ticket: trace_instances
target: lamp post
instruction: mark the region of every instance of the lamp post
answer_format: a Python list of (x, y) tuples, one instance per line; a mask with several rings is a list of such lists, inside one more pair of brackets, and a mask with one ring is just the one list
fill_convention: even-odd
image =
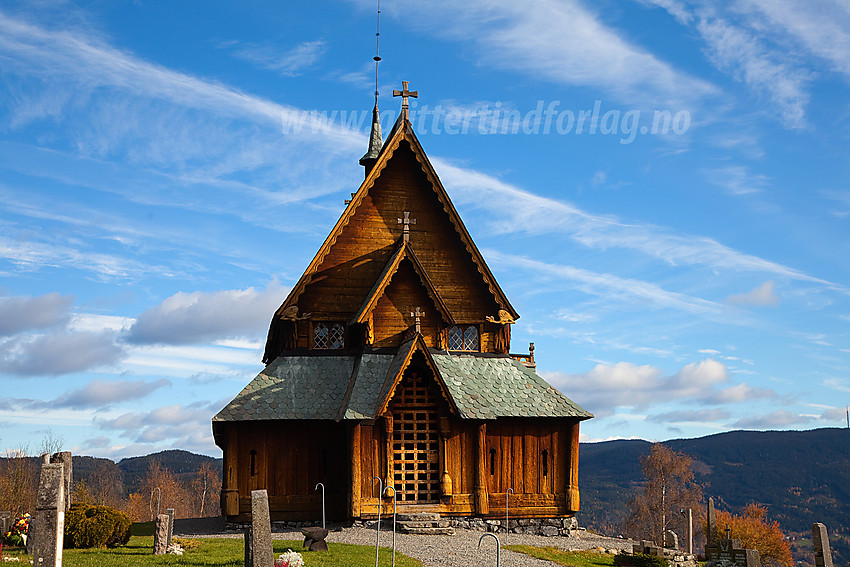
[(326, 529), (325, 503), (325, 487), (323, 483), (319, 482), (314, 489), (317, 490), (321, 485), (322, 491), (322, 525), (323, 529)]
[(378, 567), (379, 547), (380, 527), (381, 507), (383, 491), (383, 482), (381, 478), (375, 475), (372, 479), (372, 485), (374, 485), (374, 480), (378, 480), (379, 484), (378, 512), (378, 516), (376, 524), (376, 559), (375, 566)]
[(490, 536), (496, 541), (497, 548), (496, 563), (496, 567), (500, 567), (500, 542), (498, 538), (495, 534), (489, 532), (483, 534), (479, 539), (478, 547), (480, 550), (481, 543), (485, 537)]
[(387, 486), (384, 491), (392, 491), (393, 503), (393, 521), (392, 544), (392, 567), (395, 567), (395, 555), (396, 547), (395, 543), (396, 527), (396, 520), (397, 498), (397, 493), (393, 486)]
[(509, 488), (506, 493), (506, 522), (505, 526), (506, 540), (507, 542), (507, 535), (509, 532), (509, 495), (514, 493), (514, 490), (511, 488)]

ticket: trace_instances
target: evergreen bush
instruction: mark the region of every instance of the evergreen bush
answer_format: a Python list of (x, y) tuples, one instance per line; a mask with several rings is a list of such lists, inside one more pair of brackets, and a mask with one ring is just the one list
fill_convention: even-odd
[(72, 505), (69, 511), (65, 514), (64, 529), (64, 547), (69, 548), (92, 548), (115, 547), (119, 545), (124, 545), (129, 541), (131, 523), (129, 517), (122, 512), (105, 506), (93, 506), (82, 503)]

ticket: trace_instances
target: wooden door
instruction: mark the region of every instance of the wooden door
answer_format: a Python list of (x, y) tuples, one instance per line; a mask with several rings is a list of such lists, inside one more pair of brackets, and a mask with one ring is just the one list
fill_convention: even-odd
[(440, 489), (438, 407), (439, 393), (433, 380), (422, 376), (415, 371), (408, 370), (397, 389), (389, 408), (393, 416), (392, 448), (393, 454), (393, 479), (399, 504), (434, 503), (439, 501)]

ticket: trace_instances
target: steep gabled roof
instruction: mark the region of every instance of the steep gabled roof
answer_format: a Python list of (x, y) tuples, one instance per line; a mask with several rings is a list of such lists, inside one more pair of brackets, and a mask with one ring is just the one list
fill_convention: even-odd
[(442, 316), (445, 322), (455, 324), (454, 318), (438, 292), (424, 268), (417, 258), (409, 241), (403, 241), (387, 263), (383, 271), (358, 311), (349, 323), (364, 323), (389, 285), (393, 276), (398, 270), (403, 260), (409, 260), (435, 306)]
[(395, 124), (374, 165), (357, 191), (352, 197), (347, 207), (307, 268), (286, 299), (275, 314), (271, 324), (280, 317), (284, 310), (295, 304), (304, 292), (344, 228), (349, 224), (357, 209), (385, 168), (402, 141), (407, 142), (461, 241), (470, 255), (479, 273), (499, 306), (509, 312), (514, 319), (520, 318), (495, 279), (471, 237), (417, 138), (410, 122), (400, 116)]
[(420, 333), (416, 333), (413, 337), (401, 345), (390, 367), (383, 385), (372, 417), (375, 418), (382, 414), (386, 409), (395, 392), (396, 388), (401, 381), (406, 370), (416, 352), (423, 353), (426, 364), (431, 370), (444, 398), (449, 404), (453, 414), (458, 414), (457, 406), (446, 385)]

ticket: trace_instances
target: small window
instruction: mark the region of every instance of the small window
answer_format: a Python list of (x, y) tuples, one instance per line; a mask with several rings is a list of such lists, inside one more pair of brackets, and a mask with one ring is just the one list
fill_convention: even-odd
[(320, 322), (313, 325), (313, 347), (319, 349), (340, 349), (344, 348), (345, 326), (342, 322)]
[(548, 477), (548, 471), (549, 467), (548, 462), (548, 451), (544, 449), (542, 452), (542, 474), (543, 478)]
[(496, 457), (496, 453), (497, 453), (495, 449), (490, 449), (490, 474), (491, 476), (495, 475)]
[(254, 477), (257, 473), (256, 468), (256, 462), (257, 450), (251, 450), (249, 454), (250, 454), (250, 476)]
[(454, 325), (449, 329), (448, 338), (448, 346), (449, 350), (460, 351), (479, 351), (479, 332), (477, 326), (473, 325), (465, 326)]

